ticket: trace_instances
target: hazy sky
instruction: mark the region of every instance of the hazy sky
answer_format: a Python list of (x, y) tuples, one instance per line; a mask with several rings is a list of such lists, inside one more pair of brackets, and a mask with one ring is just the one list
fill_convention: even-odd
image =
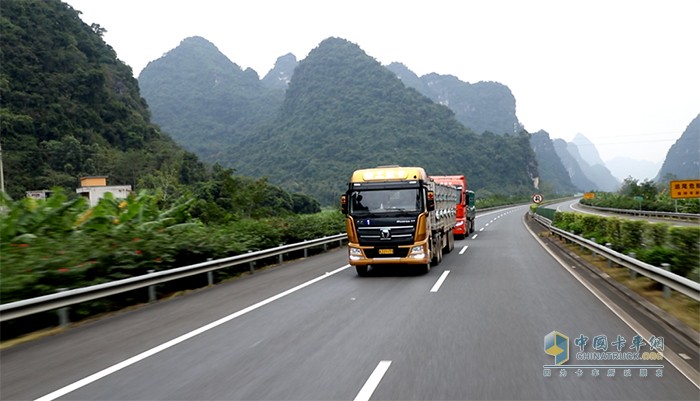
[(273, 66), (278, 57), (291, 52), (301, 61), (323, 40), (332, 36), (348, 39), (384, 65), (399, 61), (420, 76), (433, 72), (453, 75), (466, 82), (497, 81), (509, 87), (515, 97), (517, 117), (530, 133), (543, 129), (553, 137), (570, 141), (579, 132), (592, 141), (605, 161), (621, 156), (661, 163), (670, 147), (700, 112), (700, 0), (587, 0), (583, 1), (493, 0), (437, 0), (425, 1), (361, 0), (343, 1), (321, 0), (68, 0), (87, 24), (97, 23), (107, 30), (104, 39), (133, 70), (136, 77), (146, 65), (179, 45), (187, 37), (200, 36), (210, 41), (233, 62), (245, 69), (251, 67), (262, 78)]

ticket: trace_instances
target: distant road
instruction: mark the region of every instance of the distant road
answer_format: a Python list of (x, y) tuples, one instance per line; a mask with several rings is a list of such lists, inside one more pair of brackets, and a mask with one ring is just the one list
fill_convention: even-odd
[[(586, 351), (592, 351), (593, 338), (604, 334), (611, 343), (622, 336), (630, 348), (636, 330), (583, 285), (569, 264), (562, 265), (527, 229), (523, 221), (528, 205), (478, 214), (475, 235), (456, 243), (455, 249), (429, 274), (416, 276), (393, 268), (362, 279), (348, 266), (345, 248), (265, 270), (242, 278), (75, 327), (62, 333), (0, 351), (0, 392), (2, 399), (167, 400), (477, 400), (482, 399), (555, 400), (610, 399), (661, 400), (699, 399), (699, 389), (668, 361), (577, 361), (575, 339), (582, 335), (590, 338)], [(570, 360), (565, 367), (552, 367), (555, 358), (544, 352), (545, 336), (555, 330), (569, 337)], [(670, 357), (678, 357), (670, 342), (664, 352)], [(621, 365), (651, 365), (647, 370)], [(583, 365), (607, 365), (597, 368), (576, 368)]]
[(549, 208), (553, 208), (559, 211), (565, 212), (567, 211), (572, 212), (576, 212), (608, 217), (615, 217), (634, 220), (640, 220), (658, 223), (667, 223), (678, 226), (698, 226), (700, 223), (696, 221), (686, 221), (671, 219), (667, 219), (641, 216), (637, 216), (625, 214), (620, 214), (604, 211), (599, 211), (595, 209), (583, 207), (579, 203), (579, 199), (573, 199), (575, 200), (570, 200), (545, 206)]

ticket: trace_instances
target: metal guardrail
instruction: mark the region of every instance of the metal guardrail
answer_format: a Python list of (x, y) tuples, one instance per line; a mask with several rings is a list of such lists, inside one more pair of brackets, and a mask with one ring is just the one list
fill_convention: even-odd
[(700, 284), (694, 281), (670, 272), (659, 267), (651, 265), (598, 244), (592, 241), (560, 229), (551, 225), (551, 220), (537, 214), (535, 214), (535, 219), (539, 222), (544, 225), (553, 233), (567, 240), (577, 244), (615, 263), (653, 280), (669, 288), (700, 302)]
[(49, 311), (88, 301), (147, 287), (178, 279), (238, 265), (272, 257), (279, 256), (281, 264), (283, 254), (337, 242), (341, 244), (347, 238), (347, 234), (337, 234), (337, 235), (291, 244), (230, 257), (176, 268), (87, 287), (68, 290), (57, 293), (0, 305), (0, 322), (1, 322), (37, 313)]
[(580, 206), (587, 208), (619, 214), (625, 214), (637, 216), (653, 217), (662, 218), (684, 220), (700, 220), (700, 214), (667, 212), (659, 211), (651, 211), (628, 209), (619, 209), (602, 207), (587, 205), (579, 202)]

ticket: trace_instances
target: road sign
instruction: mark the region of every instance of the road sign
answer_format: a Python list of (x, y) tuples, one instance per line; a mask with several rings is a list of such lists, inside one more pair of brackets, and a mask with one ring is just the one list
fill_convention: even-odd
[(532, 196), (532, 201), (535, 203), (540, 204), (543, 200), (543, 195), (538, 193)]
[(700, 198), (700, 180), (676, 180), (670, 182), (670, 190), (671, 198), (675, 199), (696, 198)]
[(583, 199), (595, 199), (596, 197), (596, 196), (595, 192), (587, 192), (583, 194)]

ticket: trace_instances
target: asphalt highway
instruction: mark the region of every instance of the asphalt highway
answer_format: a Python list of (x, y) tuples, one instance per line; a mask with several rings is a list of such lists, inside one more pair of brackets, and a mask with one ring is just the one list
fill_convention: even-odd
[[(107, 400), (586, 400), (699, 400), (700, 389), (669, 360), (641, 360), (641, 353), (653, 351), (646, 341), (634, 350), (634, 337), (640, 334), (585, 286), (541, 244), (523, 223), (527, 205), (478, 215), (475, 235), (457, 242), (454, 250), (426, 275), (416, 275), (401, 268), (381, 269), (369, 277), (359, 277), (348, 264), (345, 248), (263, 270), (249, 276), (74, 327), (61, 333), (0, 351), (0, 398), (4, 400), (44, 399)], [(555, 366), (556, 347), (545, 351), (545, 337), (554, 331), (568, 338), (568, 362)], [(578, 359), (582, 349), (589, 357), (607, 355), (607, 360)], [(612, 359), (619, 348), (628, 359)], [(654, 333), (658, 349), (661, 333)], [(665, 353), (676, 356), (667, 344)], [(638, 350), (640, 358), (629, 357)], [(697, 383), (697, 371), (690, 374)]]

